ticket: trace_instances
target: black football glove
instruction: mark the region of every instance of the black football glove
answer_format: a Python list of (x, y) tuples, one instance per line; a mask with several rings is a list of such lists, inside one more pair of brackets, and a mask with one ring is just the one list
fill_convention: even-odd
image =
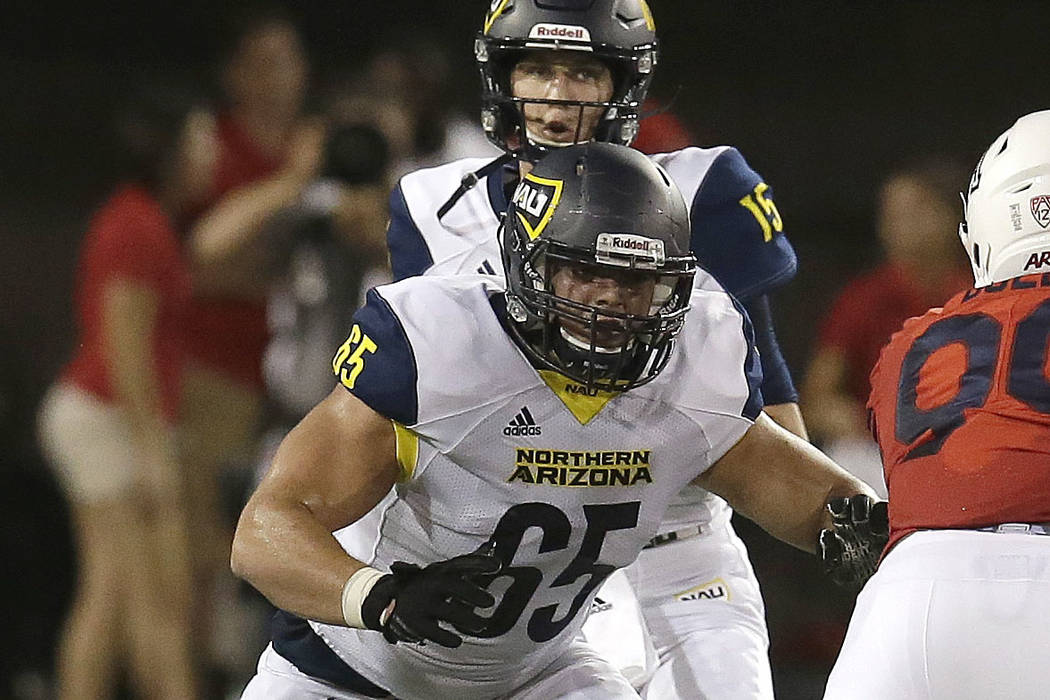
[(362, 603), (362, 618), (368, 628), (382, 632), (387, 641), (395, 644), (400, 641), (423, 644), (428, 640), (449, 648), (461, 646), (462, 638), (438, 624), (446, 623), (462, 634), (472, 634), (482, 630), (486, 621), (474, 612), (474, 608), (486, 608), (495, 604), (495, 598), (474, 578), (497, 574), (502, 562), (490, 553), (476, 552), (421, 567), (398, 560), (391, 565), (391, 572), (378, 580)]
[(819, 538), (819, 550), (824, 572), (835, 584), (852, 591), (859, 591), (875, 571), (882, 551), (888, 541), (889, 531), (887, 501), (874, 501), (867, 495), (859, 494), (849, 497), (831, 499), (827, 506), (833, 518), (833, 528), (821, 530)]

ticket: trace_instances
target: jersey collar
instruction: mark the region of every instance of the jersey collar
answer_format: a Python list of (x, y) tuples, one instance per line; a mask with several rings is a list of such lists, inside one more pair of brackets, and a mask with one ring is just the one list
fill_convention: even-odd
[(516, 186), (518, 179), (518, 164), (516, 160), (512, 160), (497, 171), (488, 175), (486, 179), (486, 186), (491, 207), (498, 220), (507, 209), (509, 204), (505, 185), (509, 182), (513, 182)]
[[(597, 390), (590, 390), (557, 372), (537, 366), (528, 355), (519, 348), (519, 352), (525, 361), (529, 363), (537, 373), (539, 377), (558, 398), (582, 426), (586, 425), (610, 402), (620, 394)], [(513, 336), (507, 327), (513, 322), (509, 317), (506, 307), (506, 298), (504, 293), (490, 295), (489, 302), (495, 314), (508, 336), (513, 341)]]

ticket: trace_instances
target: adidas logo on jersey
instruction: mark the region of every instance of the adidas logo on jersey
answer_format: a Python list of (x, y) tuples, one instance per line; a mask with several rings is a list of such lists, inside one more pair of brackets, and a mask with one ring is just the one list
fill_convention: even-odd
[(537, 425), (531, 413), (527, 407), (523, 406), (518, 413), (503, 430), (504, 434), (510, 436), (519, 436), (526, 435), (535, 436), (541, 434), (541, 427)]

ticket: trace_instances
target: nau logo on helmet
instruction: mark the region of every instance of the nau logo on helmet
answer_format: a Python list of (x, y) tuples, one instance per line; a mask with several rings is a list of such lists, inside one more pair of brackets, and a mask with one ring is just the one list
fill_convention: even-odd
[(537, 177), (530, 173), (523, 178), (515, 191), (512, 200), (516, 208), (516, 214), (529, 236), (530, 240), (534, 240), (541, 234), (553, 215), (559, 203), (564, 181)]
[(545, 39), (581, 41), (589, 42), (591, 38), (589, 31), (586, 27), (545, 23), (540, 23), (533, 26), (530, 31), (529, 38), (541, 39)]
[(1040, 195), (1031, 199), (1030, 203), (1031, 211), (1036, 221), (1040, 227), (1045, 228), (1050, 227), (1050, 196), (1046, 195)]
[(483, 33), (487, 35), (492, 25), (506, 8), (510, 0), (492, 0), (487, 17), (484, 24)]

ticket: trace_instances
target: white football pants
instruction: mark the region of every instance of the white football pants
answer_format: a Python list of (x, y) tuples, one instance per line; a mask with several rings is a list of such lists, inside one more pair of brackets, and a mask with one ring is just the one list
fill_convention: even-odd
[[(611, 665), (602, 659), (584, 642), (577, 640), (543, 672), (506, 697), (510, 700), (550, 700), (555, 697), (570, 700), (638, 700), (639, 696), (624, 677)], [(241, 695), (241, 700), (369, 700), (368, 696), (342, 689), (304, 674), (268, 646), (259, 659), (257, 671)]]
[(901, 541), (887, 556), (861, 592), (841, 651), (826, 686), (825, 700), (1035, 700), (1050, 697), (1050, 535), (988, 533), (973, 530), (918, 531)]
[[(643, 696), (652, 700), (768, 700), (774, 699), (768, 653), (769, 644), (763, 601), (744, 545), (727, 519), (699, 535), (647, 549), (625, 571), (647, 627), (649, 644), (654, 647), (659, 661), (647, 674), (638, 674), (636, 669), (620, 667), (633, 680), (650, 676), (642, 689)], [(610, 607), (593, 611), (584, 628), (585, 637), (600, 654), (623, 665), (623, 659), (637, 659), (645, 655), (645, 648), (623, 649), (645, 638), (627, 628), (637, 622), (630, 601), (624, 601), (621, 592), (607, 583), (599, 590), (598, 597)], [(595, 626), (601, 617), (618, 613), (622, 616), (623, 634), (596, 633)]]

